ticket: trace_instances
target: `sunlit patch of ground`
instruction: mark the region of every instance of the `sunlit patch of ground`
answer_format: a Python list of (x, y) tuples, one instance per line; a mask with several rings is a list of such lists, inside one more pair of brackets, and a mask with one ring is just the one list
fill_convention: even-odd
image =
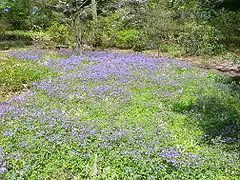
[(53, 179), (174, 179), (239, 179), (239, 147), (240, 139), (239, 134), (240, 104), (239, 91), (234, 84), (228, 84), (226, 79), (199, 69), (184, 61), (167, 58), (151, 57), (141, 53), (104, 51), (86, 52), (80, 56), (69, 51), (53, 55), (40, 51), (23, 51), (9, 54), (12, 56), (17, 57), (23, 60), (28, 59), (57, 74), (32, 83), (30, 91), (21, 96), (0, 104), (0, 178), (5, 179), (15, 179), (19, 178), (32, 179), (48, 178)]

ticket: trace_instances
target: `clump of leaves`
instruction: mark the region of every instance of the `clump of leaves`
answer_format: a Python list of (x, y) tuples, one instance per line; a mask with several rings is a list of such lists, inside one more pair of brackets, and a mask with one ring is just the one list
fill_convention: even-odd
[(49, 28), (47, 32), (47, 33), (50, 37), (51, 41), (57, 45), (67, 45), (71, 44), (72, 40), (72, 39), (70, 28), (68, 25), (57, 23), (59, 22), (54, 22)]

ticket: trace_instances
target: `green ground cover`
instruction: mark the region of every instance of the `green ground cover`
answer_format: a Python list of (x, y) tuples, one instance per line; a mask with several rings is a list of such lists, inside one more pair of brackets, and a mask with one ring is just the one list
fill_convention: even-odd
[(230, 82), (228, 78), (195, 68), (189, 63), (183, 61), (165, 58), (155, 58), (139, 53), (120, 53), (105, 51), (86, 52), (81, 55), (77, 55), (70, 51), (58, 52), (58, 54), (51, 54), (47, 52), (26, 50), (10, 53), (7, 63), (2, 63), (6, 68), (4, 77), (14, 77), (0, 79), (8, 84), (7, 90), (15, 89), (25, 83), (29, 85), (30, 90), (20, 96), (16, 96), (10, 100), (0, 103), (0, 179), (7, 179), (202, 179), (239, 179), (240, 175), (239, 144), (240, 146), (240, 98), (238, 84)]
[(37, 62), (30, 58), (37, 58), (39, 57), (34, 57), (34, 54), (31, 55), (31, 57), (27, 57), (27, 59), (23, 60), (13, 57), (9, 57), (5, 55), (2, 52), (1, 56), (2, 56), (0, 60), (0, 101), (3, 101), (11, 97), (12, 94), (17, 93), (30, 88), (31, 84), (29, 83), (33, 82), (38, 81), (42, 79), (52, 77), (57, 75), (57, 73), (53, 72), (48, 68), (40, 65), (42, 63), (38, 62)]

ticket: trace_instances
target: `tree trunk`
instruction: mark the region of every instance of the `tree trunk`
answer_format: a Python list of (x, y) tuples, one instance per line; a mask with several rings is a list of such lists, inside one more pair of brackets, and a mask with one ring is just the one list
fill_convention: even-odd
[(76, 40), (77, 46), (76, 51), (80, 53), (82, 53), (82, 35), (81, 22), (80, 18), (78, 14), (76, 14), (72, 20), (72, 27), (74, 35)]
[(93, 20), (97, 19), (97, 5), (96, 0), (92, 0), (92, 14)]

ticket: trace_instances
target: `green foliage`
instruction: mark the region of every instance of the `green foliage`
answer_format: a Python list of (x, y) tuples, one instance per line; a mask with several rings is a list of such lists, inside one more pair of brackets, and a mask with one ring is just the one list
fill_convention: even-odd
[[(30, 4), (28, 0), (24, 0), (12, 1), (8, 0), (2, 3), (0, 8), (2, 19), (6, 19), (8, 23), (12, 25), (14, 29), (20, 29), (25, 30), (30, 28), (30, 24), (31, 22), (29, 18), (30, 14)], [(9, 11), (5, 11), (5, 8), (9, 9), (7, 10)]]
[(122, 29), (124, 32), (124, 19), (121, 17), (125, 15), (120, 11), (117, 12), (105, 17), (101, 16), (99, 16), (97, 20), (93, 21), (90, 25), (90, 30), (92, 31), (88, 36), (90, 40), (92, 45), (95, 46), (108, 47), (112, 47), (116, 46), (119, 37), (122, 38), (121, 40), (123, 40), (122, 36), (121, 33), (118, 35), (118, 31), (119, 33)]
[(47, 32), (49, 34), (50, 38), (51, 41), (57, 45), (70, 45), (72, 41), (72, 35), (70, 29), (70, 27), (69, 26), (65, 24), (61, 24), (58, 22), (54, 22), (49, 28)]
[(206, 24), (198, 24), (195, 22), (189, 22), (184, 25), (184, 31), (180, 33), (177, 41), (184, 49), (186, 54), (189, 55), (212, 55), (221, 53), (223, 51), (223, 47), (219, 42), (219, 35), (215, 28), (210, 26)]
[(13, 48), (23, 48), (27, 46), (28, 45), (30, 44), (28, 43), (23, 41), (19, 41), (19, 40), (17, 41), (6, 41), (0, 42), (0, 50), (7, 50)]
[(137, 35), (137, 31), (134, 29), (130, 29), (128, 30), (122, 30), (118, 32), (117, 37), (117, 42), (116, 46), (122, 48), (131, 48), (135, 46), (136, 45)]
[[(126, 54), (119, 54), (119, 61), (111, 59), (112, 55), (102, 51), (102, 61), (91, 61), (92, 57), (77, 61), (73, 58), (66, 58), (64, 62), (56, 60), (50, 67), (63, 67), (64, 75), (41, 82), (35, 90), (33, 96), (29, 95), (26, 100), (14, 106), (13, 110), (3, 116), (3, 122), (0, 128), (0, 142), (2, 147), (3, 157), (7, 157), (7, 172), (1, 177), (8, 179), (17, 177), (25, 179), (36, 179), (40, 178), (51, 179), (183, 179), (238, 179), (239, 173), (239, 153), (238, 149), (240, 108), (238, 91), (233, 91), (232, 85), (217, 79), (219, 75), (205, 72), (189, 66), (182, 62), (166, 59), (159, 63), (159, 59), (144, 59), (143, 55), (124, 58)], [(100, 78), (105, 71), (98, 66), (108, 69), (114, 67), (114, 74), (103, 79), (92, 78), (87, 80), (75, 77), (83, 71), (77, 71), (76, 66), (84, 66), (85, 70), (95, 69), (93, 73), (100, 72)], [(116, 77), (115, 72), (121, 72), (121, 68), (129, 70), (126, 76)], [(75, 65), (71, 71), (65, 71), (65, 67), (72, 67), (72, 59), (74, 59)], [(132, 63), (132, 59), (140, 59), (139, 63)], [(125, 88), (119, 92), (114, 89)], [(93, 57), (99, 57), (99, 51)]]
[(146, 20), (142, 23), (144, 23), (143, 27), (140, 30), (145, 38), (147, 43), (147, 47), (151, 48), (158, 49), (161, 44), (163, 44), (168, 43), (166, 44), (174, 43), (176, 34), (178, 34), (181, 29), (181, 26), (174, 21), (171, 16), (171, 12), (165, 9), (162, 5), (158, 5), (157, 7), (151, 8), (148, 9), (148, 13), (146, 16)]
[(0, 73), (0, 101), (4, 100), (12, 93), (14, 93), (19, 92), (28, 87), (28, 88), (31, 87), (31, 82), (39, 81), (40, 80), (44, 78), (51, 77), (55, 76), (56, 74), (51, 71), (47, 68), (34, 63), (33, 61), (29, 60), (21, 60), (14, 58), (9, 58), (5, 58), (0, 60), (0, 68), (1, 66)]
[(1, 50), (5, 50), (13, 48), (22, 48), (28, 45), (32, 45), (33, 44), (33, 40), (31, 36), (27, 33), (22, 31), (6, 31), (4, 34), (0, 34), (0, 48)]
[[(144, 47), (149, 47), (161, 50), (167, 52), (176, 56), (187, 55), (212, 55), (221, 53), (224, 49), (222, 44), (220, 42), (220, 36), (221, 34), (218, 29), (213, 26), (207, 22), (208, 18), (207, 9), (200, 8), (194, 1), (191, 1), (190, 5), (186, 2), (176, 2), (170, 3), (168, 2), (162, 2), (157, 5), (149, 7), (148, 13), (145, 17), (144, 26), (140, 29), (148, 40), (147, 44), (148, 45)], [(170, 47), (167, 49), (163, 47)]]
[(30, 31), (9, 31), (5, 32), (5, 34), (1, 35), (0, 36), (0, 40), (3, 41), (32, 41), (32, 37), (31, 36)]
[(0, 20), (0, 28), (1, 32), (0, 30), (0, 35), (5, 34), (8, 29), (9, 31), (10, 26), (11, 25), (4, 20)]
[(161, 44), (159, 48), (159, 49), (161, 52), (165, 52), (174, 57), (182, 57), (180, 56), (184, 55), (184, 50), (182, 46), (178, 44)]
[(218, 12), (216, 17), (211, 20), (211, 25), (217, 29), (221, 34), (220, 39), (220, 43), (224, 45), (227, 49), (232, 50), (239, 48), (240, 41), (239, 36), (240, 38), (240, 31), (238, 27), (240, 26), (240, 12), (236, 12), (223, 10)]
[[(75, 47), (77, 45), (82, 47), (84, 44), (96, 47), (106, 48), (110, 47), (127, 48), (132, 48), (139, 51), (150, 49), (159, 49), (163, 51), (170, 52), (175, 56), (188, 55), (215, 55), (220, 54), (227, 50), (239, 52), (240, 33), (239, 29), (240, 23), (240, 13), (236, 11), (224, 10), (220, 10), (221, 5), (221, 1), (209, 0), (205, 1), (201, 0), (171, 1), (164, 0), (160, 1), (155, 0), (142, 2), (111, 1), (97, 1), (97, 5), (98, 18), (92, 20), (91, 1), (72, 3), (68, 0), (60, 1), (51, 0), (37, 1), (28, 0), (10, 1), (5, 0), (0, 6), (1, 16), (0, 29), (2, 34), (10, 27), (14, 29), (31, 30), (39, 32), (34, 35), (35, 42), (41, 46), (70, 46)], [(8, 42), (2, 49), (14, 46), (14, 43)], [(10, 11), (5, 11), (6, 6), (10, 8)], [(20, 47), (20, 43), (16, 43)], [(43, 32), (47, 29), (46, 33)]]
[(38, 31), (29, 31), (28, 34), (32, 37), (34, 44), (35, 44), (41, 47), (48, 47), (52, 45), (53, 44), (54, 44), (51, 40), (51, 38), (48, 32)]

